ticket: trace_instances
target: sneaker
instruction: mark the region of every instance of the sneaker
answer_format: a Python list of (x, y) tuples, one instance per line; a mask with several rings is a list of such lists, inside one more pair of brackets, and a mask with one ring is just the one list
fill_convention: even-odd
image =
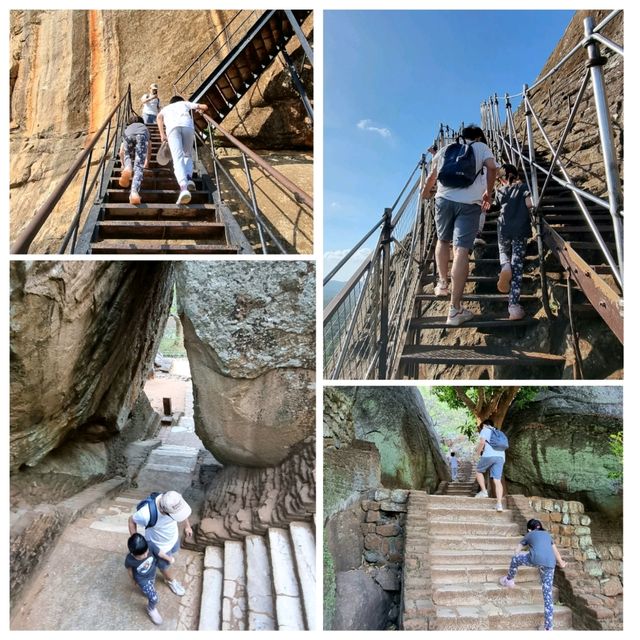
[(189, 203), (191, 199), (191, 193), (187, 190), (182, 190), (179, 196), (176, 204), (185, 204), (185, 205)]
[(118, 182), (120, 187), (126, 188), (130, 185), (132, 176), (132, 171), (130, 167), (125, 167), (122, 171), (121, 175)]
[(480, 237), (476, 237), (474, 240), (474, 247), (483, 247), (486, 245), (486, 241), (482, 238)]
[(434, 292), (437, 297), (450, 297), (450, 291), (448, 285), (448, 283), (441, 280), (438, 280), (437, 284), (436, 284)]
[(526, 314), (524, 308), (520, 304), (508, 305), (509, 316), (509, 320), (520, 320), (524, 318)]
[(132, 205), (138, 205), (141, 203), (141, 199), (140, 194), (134, 191), (131, 191), (129, 198), (129, 203)]
[(174, 579), (175, 580), (171, 581), (167, 582), (167, 583), (169, 587), (176, 595), (180, 596), (184, 596), (185, 592), (186, 592), (184, 588), (181, 584), (181, 583)]
[(194, 191), (196, 190), (196, 186), (193, 180), (191, 179), (189, 179), (187, 185), (187, 189), (190, 191)]
[(507, 264), (501, 270), (498, 279), (497, 288), (499, 292), (504, 293), (509, 293), (510, 289), (512, 274), (511, 266)]
[(488, 493), (485, 489), (484, 491), (480, 491), (474, 496), (477, 498), (488, 498)]
[(513, 579), (508, 579), (508, 576), (504, 576), (499, 579), (499, 584), (504, 587), (510, 588), (514, 588), (515, 587), (515, 583)]
[(460, 309), (456, 309), (451, 305), (446, 323), (446, 324), (452, 326), (458, 326), (474, 317), (474, 314), (466, 308), (462, 307)]
[(503, 511), (503, 507), (501, 502), (497, 502), (496, 506), (496, 510), (497, 512), (501, 512)]
[(148, 609), (147, 607), (147, 612), (154, 624), (158, 625), (162, 624), (163, 620), (160, 614), (157, 609), (158, 608)]

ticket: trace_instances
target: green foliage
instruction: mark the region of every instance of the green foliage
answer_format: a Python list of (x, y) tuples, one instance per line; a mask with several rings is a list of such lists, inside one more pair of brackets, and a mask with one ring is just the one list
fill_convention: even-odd
[(538, 394), (544, 387), (540, 387), (522, 386), (519, 390), (515, 398), (514, 397), (513, 405), (518, 409), (523, 409), (528, 405), (535, 399)]
[(615, 468), (611, 469), (608, 474), (609, 478), (618, 480), (622, 480), (623, 474), (623, 431), (621, 430), (609, 436), (609, 444), (611, 452), (615, 456), (616, 460)]

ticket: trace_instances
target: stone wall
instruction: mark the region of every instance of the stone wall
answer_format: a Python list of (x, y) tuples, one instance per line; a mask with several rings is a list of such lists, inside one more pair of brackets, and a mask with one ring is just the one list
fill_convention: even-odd
[(569, 565), (564, 569), (556, 568), (556, 583), (560, 590), (560, 599), (574, 610), (573, 628), (592, 630), (622, 630), (622, 549), (621, 544), (603, 545), (607, 555), (603, 559), (603, 550), (598, 551), (594, 546), (590, 528), (591, 520), (584, 512), (584, 506), (581, 502), (513, 495), (507, 498), (508, 508), (513, 510), (516, 521), (526, 530), (526, 522), (533, 517), (540, 520), (544, 528), (550, 532), (563, 558)]

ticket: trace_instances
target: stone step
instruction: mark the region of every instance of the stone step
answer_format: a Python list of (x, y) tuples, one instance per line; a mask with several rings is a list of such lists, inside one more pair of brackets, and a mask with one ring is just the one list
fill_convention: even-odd
[(502, 512), (498, 512), (488, 509), (474, 509), (456, 510), (445, 508), (429, 508), (429, 522), (480, 522), (502, 524), (508, 524), (513, 522), (513, 512), (506, 510)]
[(430, 550), (429, 554), (433, 565), (444, 566), (454, 568), (460, 565), (469, 566), (484, 564), (492, 566), (499, 566), (508, 567), (515, 550), (515, 548), (504, 548), (506, 549), (489, 551), (485, 550), (453, 550), (449, 549), (439, 550)]
[[(434, 604), (448, 606), (466, 606), (483, 605), (488, 603), (501, 604), (542, 604), (543, 600), (541, 587), (539, 581), (534, 582), (520, 583), (513, 588), (505, 588), (496, 583), (470, 583), (466, 584), (456, 583), (447, 585), (443, 584), (433, 585), (432, 590), (432, 596)], [(557, 598), (557, 589), (554, 588), (554, 602)]]
[(270, 528), (268, 533), (270, 550), (271, 564), (273, 570), (274, 588), (278, 626), (278, 630), (304, 630), (305, 626), (304, 622), (300, 590), (296, 577), (294, 556), (291, 547), (288, 531), (278, 528)]
[(224, 555), (222, 547), (209, 546), (205, 551), (203, 581), (202, 586), (200, 616), (198, 629), (202, 631), (219, 631), (221, 627)]
[[(452, 566), (446, 565), (432, 564), (430, 569), (432, 584), (480, 583), (484, 582), (497, 584), (500, 578), (507, 574), (509, 559), (505, 562), (499, 563), (493, 563), (485, 562), (483, 557), (477, 557), (477, 564), (469, 564), (465, 566), (457, 565)], [(535, 567), (521, 567), (518, 571), (517, 577), (520, 582), (533, 582), (539, 578), (539, 570)]]
[(519, 543), (522, 539), (522, 535), (517, 536), (489, 537), (486, 535), (470, 535), (466, 536), (454, 535), (439, 535), (433, 536), (429, 535), (428, 540), (430, 550), (480, 550), (487, 551), (504, 550), (508, 549), (513, 553)]
[(304, 610), (307, 623), (307, 629), (312, 630), (316, 629), (315, 608), (316, 559), (315, 550), (315, 529), (307, 522), (292, 522), (289, 526), (290, 533), (302, 595)]
[(247, 608), (245, 564), (243, 544), (239, 541), (226, 541), (224, 547), (224, 574), (222, 608), (222, 630), (246, 630), (246, 612)]
[(431, 536), (456, 534), (460, 536), (472, 535), (481, 536), (490, 536), (494, 538), (517, 535), (521, 533), (521, 529), (517, 524), (510, 522), (506, 523), (502, 522), (488, 522), (480, 518), (474, 520), (460, 521), (431, 521), (429, 524), (429, 533)]
[(456, 497), (452, 497), (436, 495), (431, 495), (429, 498), (429, 506), (445, 506), (454, 509), (491, 509), (495, 508), (496, 502), (495, 498)]
[[(492, 607), (488, 610), (478, 607), (436, 607), (434, 616), (431, 622), (433, 630), (462, 630), (466, 631), (475, 630), (535, 630), (544, 623), (544, 609), (542, 605), (532, 604)], [(568, 607), (557, 604), (554, 608), (554, 630), (561, 630), (572, 629), (572, 612)]]
[(265, 536), (254, 535), (245, 537), (245, 545), (247, 577), (248, 630), (277, 630), (277, 625), (272, 585), (273, 579)]

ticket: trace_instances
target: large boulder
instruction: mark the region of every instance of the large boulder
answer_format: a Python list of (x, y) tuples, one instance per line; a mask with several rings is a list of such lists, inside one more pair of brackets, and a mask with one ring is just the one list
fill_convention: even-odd
[(65, 443), (65, 448), (48, 462), (52, 473), (72, 462), (82, 476), (91, 475), (92, 466), (100, 476), (106, 469), (104, 448), (88, 445), (84, 453), (71, 443), (77, 441), (89, 444), (108, 440), (119, 433), (130, 420), (153, 361), (170, 305), (172, 289), (172, 263), (76, 261), (38, 262), (12, 262), (10, 268), (11, 319), (10, 324), (11, 379), (10, 396), (10, 451), (11, 469), (38, 464), (45, 456)]
[(205, 445), (220, 462), (249, 466), (270, 466), (281, 462), (295, 445), (314, 433), (315, 421), (314, 385), (315, 377), (315, 269), (312, 262), (251, 262), (183, 262), (177, 268), (177, 294), (194, 389), (196, 431)]
[(582, 501), (587, 509), (601, 513), (610, 519), (618, 519), (622, 513), (622, 496), (618, 482), (610, 478), (609, 474), (618, 464), (610, 449), (608, 436), (622, 430), (622, 387), (554, 387), (544, 390), (524, 409), (510, 411), (504, 426), (510, 442), (505, 469), (505, 474), (511, 492)]
[(332, 628), (336, 630), (377, 630), (384, 629), (388, 619), (388, 612), (392, 603), (392, 595), (386, 591), (363, 569), (336, 572), (336, 600), (343, 604), (337, 609)]

